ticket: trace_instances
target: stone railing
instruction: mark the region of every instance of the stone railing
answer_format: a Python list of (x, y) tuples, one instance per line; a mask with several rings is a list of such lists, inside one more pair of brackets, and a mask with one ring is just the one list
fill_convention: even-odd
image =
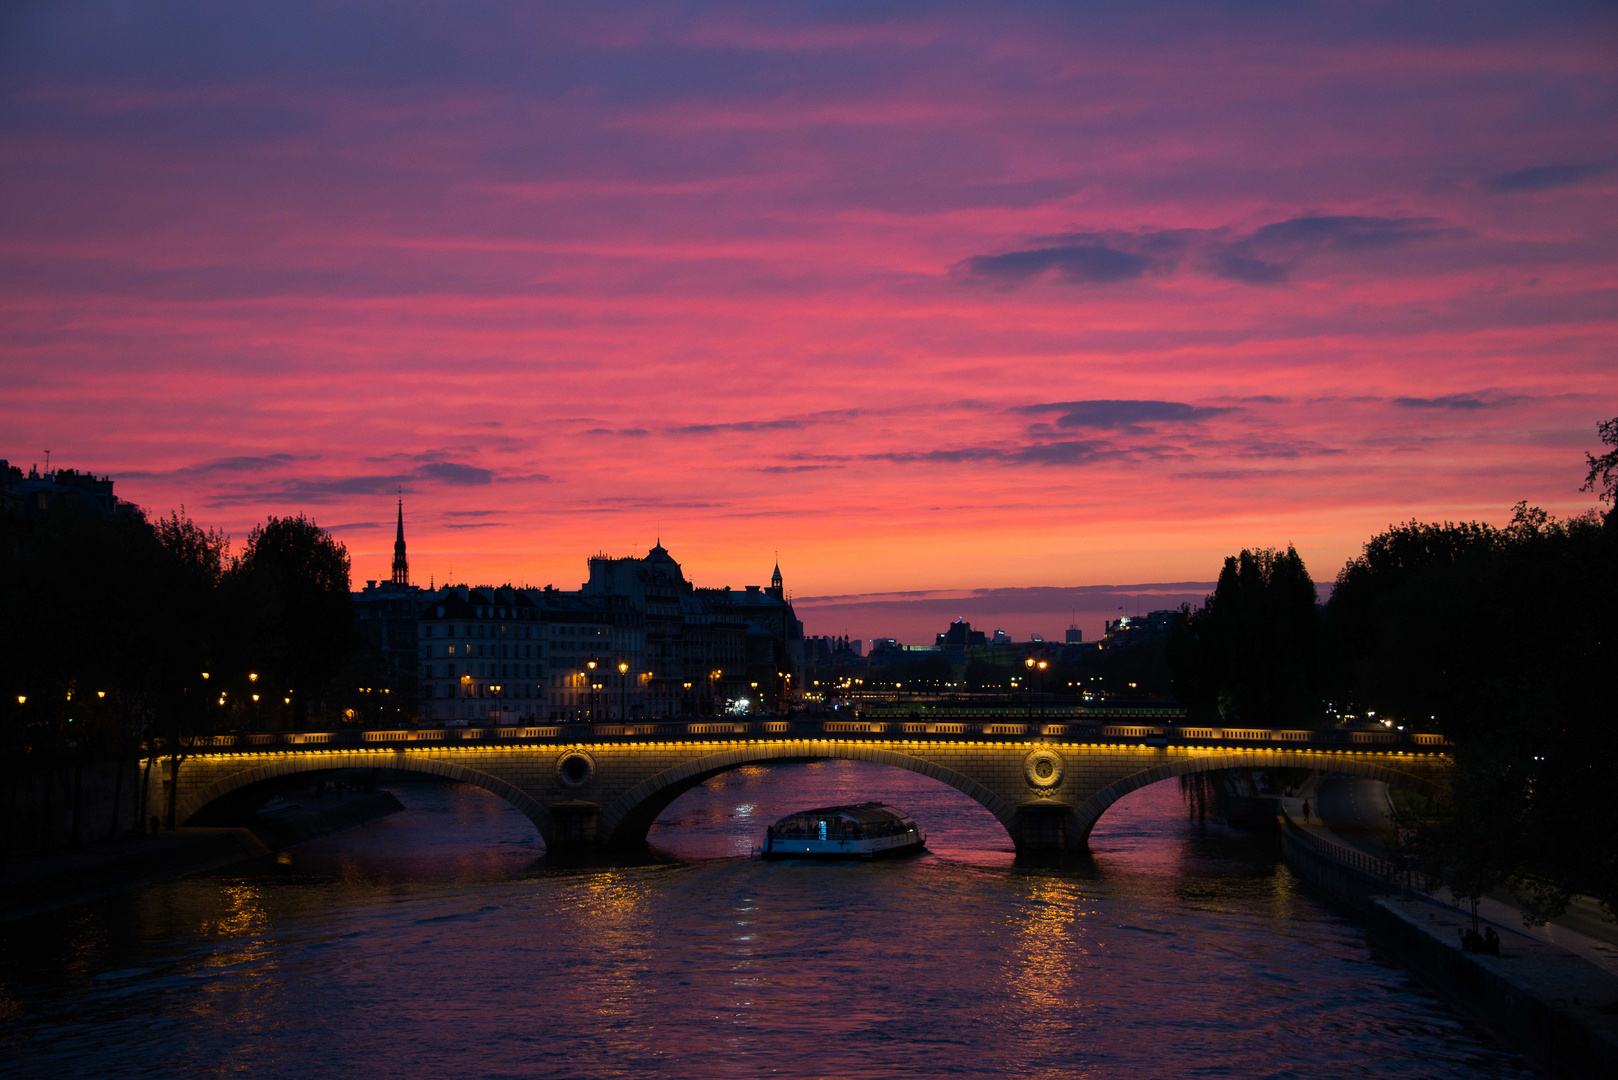
[(1143, 723), (1073, 723), (1054, 721), (883, 720), (863, 716), (855, 720), (807, 718), (679, 721), (661, 720), (603, 724), (551, 724), (536, 726), (492, 726), (322, 732), (241, 733), (186, 740), (191, 749), (251, 749), (265, 747), (477, 742), (528, 740), (595, 741), (673, 741), (692, 738), (734, 737), (797, 738), (878, 736), (930, 739), (939, 738), (1109, 740), (1144, 742), (1150, 746), (1216, 744), (1328, 749), (1359, 747), (1382, 749), (1414, 748), (1442, 752), (1448, 745), (1440, 735), (1379, 731), (1232, 728)]
[(1115, 705), (1102, 703), (1078, 704), (1070, 702), (1041, 702), (1037, 700), (1031, 702), (979, 704), (921, 701), (868, 703), (860, 706), (861, 716), (870, 719), (905, 719), (921, 721), (934, 721), (1027, 718), (1058, 720), (1075, 720), (1138, 719), (1144, 721), (1173, 722), (1184, 717), (1185, 709), (1171, 705)]

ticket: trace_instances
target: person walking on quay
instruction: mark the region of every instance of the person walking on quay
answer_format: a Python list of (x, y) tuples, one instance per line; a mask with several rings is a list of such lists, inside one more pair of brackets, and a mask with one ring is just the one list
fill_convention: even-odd
[(1302, 802), (1302, 811), (1306, 824), (1310, 823), (1311, 811), (1310, 802), (1306, 799)]

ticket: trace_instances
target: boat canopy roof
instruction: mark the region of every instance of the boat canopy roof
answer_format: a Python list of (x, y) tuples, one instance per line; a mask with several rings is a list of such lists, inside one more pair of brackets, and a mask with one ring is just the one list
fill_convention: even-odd
[(838, 817), (865, 825), (893, 822), (908, 822), (911, 818), (903, 811), (880, 802), (873, 801), (864, 803), (827, 807), (798, 811), (779, 820), (776, 824), (780, 826), (793, 819)]

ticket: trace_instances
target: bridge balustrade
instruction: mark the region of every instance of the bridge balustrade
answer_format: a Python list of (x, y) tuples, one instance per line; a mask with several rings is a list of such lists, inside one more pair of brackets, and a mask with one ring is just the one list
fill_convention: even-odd
[(196, 737), (186, 744), (197, 749), (316, 745), (478, 742), (529, 740), (647, 740), (723, 736), (781, 737), (854, 736), (940, 737), (976, 736), (988, 739), (1056, 738), (1086, 740), (1103, 739), (1233, 743), (1286, 744), (1302, 748), (1351, 746), (1438, 749), (1449, 745), (1439, 733), (1242, 728), (1161, 724), (1045, 722), (990, 719), (973, 722), (957, 719), (832, 720), (801, 717), (794, 719), (711, 721), (654, 720), (619, 724), (585, 724), (317, 732), (258, 732)]

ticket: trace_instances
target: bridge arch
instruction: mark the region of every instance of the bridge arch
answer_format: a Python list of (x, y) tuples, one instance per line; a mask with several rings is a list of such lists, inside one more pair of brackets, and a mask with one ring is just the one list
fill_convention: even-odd
[(185, 796), (176, 808), (175, 824), (184, 825), (211, 806), (246, 788), (296, 774), (333, 771), (351, 768), (387, 768), (433, 775), (482, 788), (504, 800), (526, 816), (539, 832), (549, 852), (555, 848), (559, 835), (555, 819), (544, 806), (523, 790), (497, 777), (450, 762), (408, 755), (391, 755), (384, 763), (368, 754), (333, 754), (306, 757), (295, 756), (232, 773)]
[(865, 761), (904, 769), (934, 778), (962, 792), (991, 812), (1014, 840), (1017, 836), (1016, 809), (984, 785), (950, 768), (896, 751), (853, 743), (828, 741), (808, 744), (754, 744), (688, 761), (660, 772), (631, 788), (601, 812), (597, 833), (612, 847), (636, 847), (644, 844), (652, 823), (678, 796), (727, 771), (752, 764), (784, 764), (823, 760)]
[(1106, 810), (1128, 793), (1157, 782), (1189, 774), (1239, 768), (1297, 767), (1343, 774), (1382, 781), (1431, 798), (1439, 798), (1444, 792), (1442, 786), (1429, 779), (1357, 757), (1323, 758), (1317, 754), (1279, 751), (1263, 753), (1242, 752), (1202, 755), (1177, 758), (1124, 777), (1104, 787), (1073, 809), (1069, 830), (1070, 845), (1083, 849), (1094, 827)]

